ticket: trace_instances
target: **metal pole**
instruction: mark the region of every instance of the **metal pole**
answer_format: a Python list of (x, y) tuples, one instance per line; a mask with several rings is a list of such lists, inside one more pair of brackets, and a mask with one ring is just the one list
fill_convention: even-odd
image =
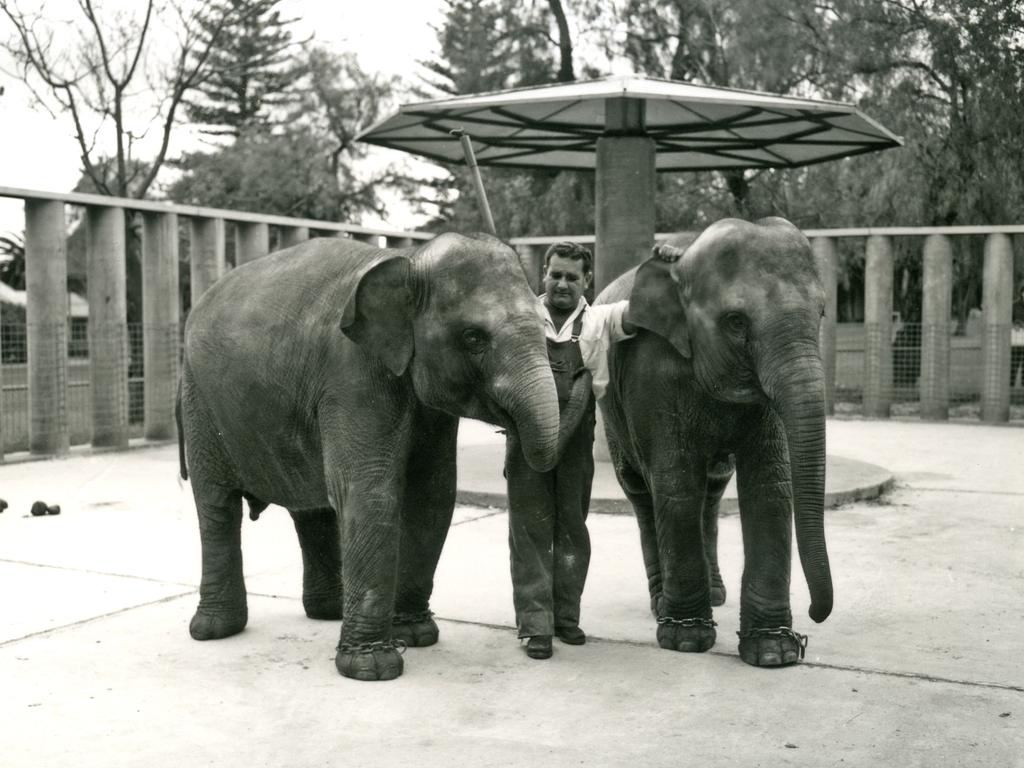
[(459, 138), (464, 152), (467, 167), (470, 169), (476, 192), (480, 203), (485, 225), (490, 234), (497, 235), (495, 226), (472, 146), (471, 139), (464, 129), (455, 129), (450, 131), (451, 135)]

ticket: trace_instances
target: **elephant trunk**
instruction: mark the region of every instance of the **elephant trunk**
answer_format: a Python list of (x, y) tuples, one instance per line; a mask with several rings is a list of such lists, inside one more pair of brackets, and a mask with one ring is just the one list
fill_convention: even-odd
[(814, 339), (792, 344), (777, 344), (767, 351), (760, 372), (762, 385), (782, 420), (787, 436), (791, 473), (796, 538), (801, 562), (811, 597), (809, 615), (816, 622), (822, 622), (830, 615), (833, 603), (833, 591), (824, 531), (825, 433), (824, 375), (815, 332)]
[(526, 461), (535, 471), (542, 472), (550, 471), (557, 463), (559, 442), (559, 408), (555, 384), (546, 356), (540, 355), (529, 365), (518, 368), (515, 373), (500, 379), (494, 386), (494, 399), (511, 418)]

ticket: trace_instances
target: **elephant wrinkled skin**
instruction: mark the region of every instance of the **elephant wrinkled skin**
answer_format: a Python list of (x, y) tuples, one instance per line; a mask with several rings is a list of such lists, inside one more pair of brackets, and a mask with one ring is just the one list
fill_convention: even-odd
[(729, 218), (711, 225), (686, 250), (658, 245), (655, 257), (607, 286), (596, 303), (630, 298), (633, 322), (642, 329), (634, 338), (615, 345), (610, 355), (610, 385), (601, 403), (612, 458), (619, 481), (636, 511), (660, 646), (681, 651), (706, 651), (716, 641), (711, 607), (726, 600), (717, 562), (717, 515), (719, 501), (735, 465), (745, 558), (740, 605), (740, 657), (750, 665), (778, 666), (797, 662), (806, 639), (793, 631), (790, 605), (791, 529), (794, 516), (799, 553), (811, 596), (810, 617), (823, 622), (832, 609), (832, 587), (823, 526), (825, 459), (824, 379), (817, 338), (825, 295), (807, 239), (787, 220), (774, 218), (752, 223)]
[(554, 465), (558, 449), (559, 409), (534, 298), (514, 251), (493, 237), (446, 234), (414, 249), (390, 250), (338, 239), (315, 239), (234, 269), (202, 296), (188, 317), (178, 407), (184, 476), (191, 475), (203, 543), (200, 603), (190, 625), (191, 636), (204, 641), (240, 632), (248, 621), (240, 539), (243, 497), (256, 513), (271, 502), (289, 509), (303, 550), (303, 605), (310, 618), (344, 619), (335, 663), (342, 675), (359, 679), (390, 679), (402, 674), (401, 646), (436, 643), (437, 628), (428, 611), (434, 573), (454, 508), (456, 436), (459, 415), (502, 425), (518, 438), (530, 463), (543, 471)]

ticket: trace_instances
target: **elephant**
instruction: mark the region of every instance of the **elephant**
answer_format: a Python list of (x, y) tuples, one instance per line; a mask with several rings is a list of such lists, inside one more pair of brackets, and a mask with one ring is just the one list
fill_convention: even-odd
[(402, 646), (431, 646), (439, 637), (429, 606), (434, 573), (454, 510), (457, 418), (465, 416), (501, 426), (520, 443), (531, 466), (548, 471), (585, 410), (588, 380), (579, 381), (561, 418), (536, 302), (515, 251), (495, 237), (445, 233), (415, 248), (391, 250), (335, 238), (314, 239), (234, 268), (202, 295), (188, 316), (177, 402), (181, 475), (192, 482), (203, 554), (200, 599), (189, 630), (195, 640), (221, 639), (242, 631), (248, 619), (240, 537), (242, 500), (248, 500), (253, 518), (271, 503), (289, 509), (303, 554), (303, 607), (310, 618), (343, 620), (335, 661), (340, 675), (361, 680), (392, 680), (403, 673)]
[(745, 558), (740, 605), (739, 656), (753, 666), (789, 666), (802, 657), (807, 638), (793, 630), (790, 604), (791, 530), (794, 520), (800, 557), (811, 598), (809, 613), (814, 622), (823, 622), (832, 610), (833, 594), (824, 530), (825, 428), (824, 379), (818, 336), (826, 296), (808, 240), (787, 220), (773, 217), (753, 222), (725, 218), (709, 226), (684, 249), (670, 244), (656, 246), (654, 256), (607, 286), (596, 299), (598, 304), (629, 298), (631, 319), (639, 329), (635, 337), (614, 345), (609, 358), (610, 382), (601, 404), (612, 462), (619, 482), (636, 513), (660, 648), (703, 653), (717, 640), (711, 607), (726, 601), (717, 559), (717, 512), (722, 494), (735, 469)]

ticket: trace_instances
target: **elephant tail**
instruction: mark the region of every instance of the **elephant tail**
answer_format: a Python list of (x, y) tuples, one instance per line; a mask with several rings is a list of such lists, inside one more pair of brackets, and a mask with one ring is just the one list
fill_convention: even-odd
[(182, 480), (188, 480), (188, 473), (185, 456), (185, 440), (182, 423), (182, 378), (179, 378), (175, 404), (175, 415), (178, 439), (180, 474)]

